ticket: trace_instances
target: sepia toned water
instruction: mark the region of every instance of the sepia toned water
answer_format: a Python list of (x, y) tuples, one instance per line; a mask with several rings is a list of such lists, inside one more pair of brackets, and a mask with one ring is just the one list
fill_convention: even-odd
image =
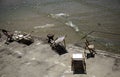
[(120, 0), (0, 0), (0, 28), (9, 30), (10, 31), (20, 30), (23, 31), (28, 32), (32, 32), (32, 34), (45, 37), (48, 33), (54, 33), (56, 37), (64, 35), (67, 35), (66, 41), (68, 42), (66, 43), (79, 43), (85, 41), (81, 38), (86, 38), (90, 40), (94, 40), (94, 42), (97, 48), (100, 49), (115, 52), (120, 53)]

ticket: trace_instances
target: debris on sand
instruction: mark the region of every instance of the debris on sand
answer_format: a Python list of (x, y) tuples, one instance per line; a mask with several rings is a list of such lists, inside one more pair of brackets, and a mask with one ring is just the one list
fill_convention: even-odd
[(48, 42), (53, 50), (54, 50), (60, 55), (67, 53), (65, 39), (66, 35), (58, 38), (54, 40), (54, 34), (49, 34), (47, 35), (48, 39)]
[(19, 31), (16, 31), (12, 32), (4, 29), (0, 29), (2, 31), (3, 35), (5, 35), (7, 38), (5, 44), (9, 44), (9, 43), (14, 41), (28, 45), (32, 44), (34, 41), (33, 36), (32, 38), (31, 34)]

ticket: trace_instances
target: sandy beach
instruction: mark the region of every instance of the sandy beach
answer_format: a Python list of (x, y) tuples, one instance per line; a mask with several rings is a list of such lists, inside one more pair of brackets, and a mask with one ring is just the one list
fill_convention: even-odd
[[(0, 40), (0, 77), (119, 77), (120, 75), (120, 55), (118, 55), (113, 53), (109, 53), (105, 51), (95, 49), (97, 53), (94, 58), (90, 58), (86, 59), (86, 69), (87, 73), (85, 74), (73, 74), (73, 71), (71, 71), (71, 57), (73, 53), (80, 53), (84, 51), (84, 49), (80, 47), (76, 46), (72, 44), (67, 44), (67, 45), (66, 49), (68, 53), (67, 53), (60, 55), (53, 50), (51, 49), (50, 45), (46, 43), (40, 38), (35, 38), (35, 42), (29, 46), (24, 45), (17, 42), (13, 42), (8, 45), (5, 44), (5, 37), (3, 36)], [(89, 50), (85, 51), (88, 52), (88, 51)]]

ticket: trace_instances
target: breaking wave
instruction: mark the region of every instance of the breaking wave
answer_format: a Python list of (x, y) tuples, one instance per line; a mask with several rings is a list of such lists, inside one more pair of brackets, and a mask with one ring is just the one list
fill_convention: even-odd
[(34, 29), (43, 28), (48, 28), (56, 26), (53, 24), (47, 24), (45, 25), (39, 26), (35, 26)]
[[(65, 17), (69, 17), (71, 15), (64, 13), (59, 13), (57, 14), (53, 14), (47, 15), (50, 17), (58, 19), (57, 18)], [(71, 27), (72, 28), (77, 32), (79, 31), (79, 30), (78, 26), (72, 23), (72, 21), (69, 21), (66, 19), (68, 22), (65, 23), (66, 25)]]
[(72, 21), (69, 21), (65, 23), (66, 25), (71, 27), (71, 28), (75, 29), (76, 32), (80, 31), (79, 30), (78, 26), (72, 23)]
[(64, 17), (68, 17), (69, 15), (70, 14), (63, 13), (59, 13), (57, 14), (52, 14), (48, 15), (51, 16), (53, 18), (57, 18)]

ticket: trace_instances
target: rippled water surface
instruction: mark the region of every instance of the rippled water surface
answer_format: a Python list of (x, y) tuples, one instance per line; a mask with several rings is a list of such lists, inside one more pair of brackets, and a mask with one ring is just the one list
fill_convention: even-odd
[[(63, 35), (67, 35), (67, 40), (66, 38), (67, 43), (78, 43), (82, 41), (81, 38), (85, 37), (91, 40), (94, 40), (94, 42), (97, 48), (99, 49), (111, 51), (120, 53), (120, 0), (0, 0), (0, 28), (2, 28), (7, 29), (11, 31), (18, 30), (27, 31), (25, 32), (30, 32), (34, 31), (32, 34), (43, 36), (45, 36), (49, 33), (53, 33), (57, 36)], [(86, 35), (89, 34), (88, 36)]]

